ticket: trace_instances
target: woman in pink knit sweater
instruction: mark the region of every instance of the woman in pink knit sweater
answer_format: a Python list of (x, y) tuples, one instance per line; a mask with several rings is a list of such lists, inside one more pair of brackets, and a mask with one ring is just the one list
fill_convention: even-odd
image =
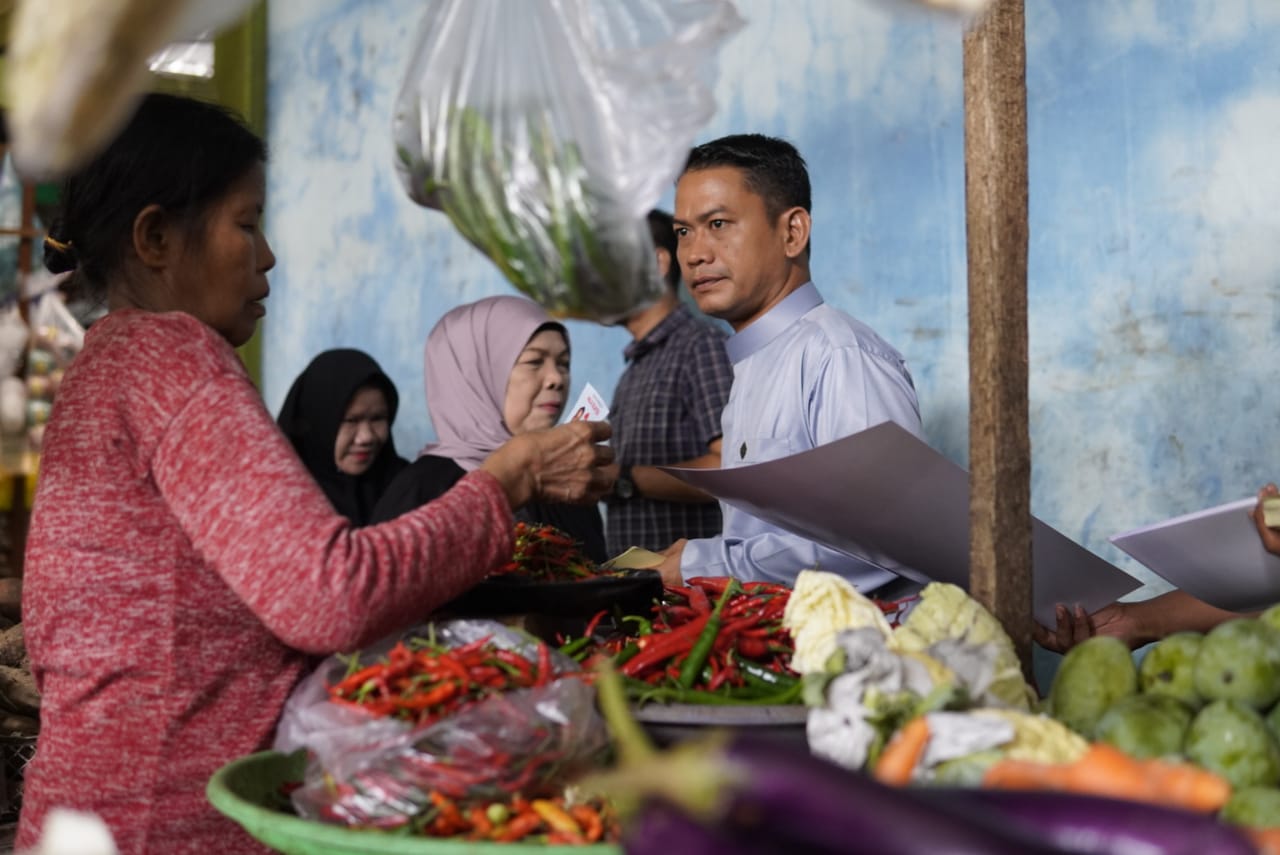
[(513, 508), (533, 499), (591, 502), (608, 490), (608, 426), (581, 422), (514, 438), (438, 500), (382, 525), (357, 529), (335, 512), (270, 416), (232, 348), (248, 340), (263, 314), (274, 257), (259, 227), (264, 201), (263, 142), (222, 109), (187, 99), (152, 95), (113, 144), (63, 187), (62, 212), (45, 250), (51, 270), (75, 269), (78, 283), (105, 298), (110, 312), (89, 330), (84, 350), (65, 376), (47, 432), (25, 563), (24, 625), (43, 704), (37, 754), (27, 770), (18, 846), (32, 845), (47, 809), (60, 805), (95, 812), (106, 820), (123, 855), (266, 851), (206, 803), (204, 786), (219, 765), (268, 746), (287, 695), (316, 656), (354, 648), (413, 622), (470, 587), (510, 553)]

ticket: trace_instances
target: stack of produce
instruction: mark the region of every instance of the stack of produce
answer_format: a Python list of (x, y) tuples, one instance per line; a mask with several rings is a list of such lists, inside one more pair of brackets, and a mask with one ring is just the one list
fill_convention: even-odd
[(630, 715), (621, 682), (607, 674), (598, 682), (602, 707), (619, 746), (620, 766), (580, 782), (581, 789), (608, 796), (624, 815), (624, 846), (631, 855), (688, 853), (888, 853), (922, 855), (943, 852), (970, 855), (1058, 855), (1062, 853), (1252, 855), (1253, 847), (1234, 830), (1195, 814), (1125, 801), (1056, 793), (993, 791), (950, 787), (892, 788), (859, 771), (844, 769), (782, 741), (754, 738), (746, 732), (680, 744), (667, 752), (655, 752)]
[(1257, 829), (1267, 829), (1280, 850), (1280, 609), (1272, 609), (1259, 619), (1237, 619), (1221, 624), (1207, 634), (1184, 632), (1170, 635), (1153, 647), (1137, 667), (1125, 646), (1113, 638), (1094, 637), (1073, 649), (1065, 658), (1050, 691), (1050, 713), (1086, 737), (1111, 745), (1128, 755), (1153, 762), (1173, 760), (1189, 762), (1221, 781), (1219, 805), (1205, 804), (1207, 809), (1221, 808), (1222, 819)]
[[(973, 776), (959, 759), (993, 747), (1057, 758), (1066, 749), (1061, 728), (1029, 713), (1035, 694), (1025, 682), (1011, 641), (996, 620), (958, 587), (937, 582), (926, 587), (896, 628), (884, 616), (883, 609), (835, 574), (807, 570), (799, 575), (784, 622), (797, 642), (793, 667), (804, 674), (806, 702), (810, 707), (806, 731), (812, 752), (848, 768), (860, 769), (874, 764), (888, 739), (907, 722), (926, 713), (935, 714), (934, 750), (918, 777), (944, 776), (947, 781)], [(940, 715), (949, 711), (966, 711), (965, 715)]]
[[(1021, 678), (1010, 642), (994, 619), (959, 589), (937, 584), (926, 587), (918, 604), (897, 629), (890, 628), (866, 599), (826, 577), (799, 580), (794, 603), (807, 588), (807, 610), (787, 617), (797, 641), (796, 663), (810, 686), (809, 742), (814, 753), (894, 786), (909, 786), (931, 805), (943, 797), (979, 809), (1010, 810), (1026, 819), (1069, 818), (1079, 829), (1090, 827), (1109, 842), (1089, 851), (1251, 851), (1251, 845), (1217, 818), (1241, 820), (1251, 810), (1275, 813), (1274, 791), (1260, 792), (1256, 785), (1280, 778), (1277, 747), (1263, 716), (1280, 698), (1280, 632), (1260, 621), (1235, 621), (1202, 638), (1189, 634), (1172, 637), (1150, 652), (1140, 674), (1127, 647), (1114, 639), (1096, 637), (1074, 649), (1063, 664), (1047, 705), (1053, 716), (1031, 712), (1036, 700)], [(1259, 844), (1266, 844), (1265, 818), (1253, 812), (1245, 821)], [(1049, 835), (1070, 852), (1070, 840)]]

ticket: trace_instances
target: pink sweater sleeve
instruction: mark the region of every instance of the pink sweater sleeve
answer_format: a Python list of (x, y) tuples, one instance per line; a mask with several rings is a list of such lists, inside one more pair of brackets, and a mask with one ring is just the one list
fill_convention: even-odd
[(199, 388), (163, 432), (152, 465), (157, 486), (196, 550), (276, 636), (295, 649), (317, 654), (350, 650), (420, 619), (474, 584), (511, 553), (513, 518), (500, 482), (485, 472), (471, 472), (441, 498), (382, 525), (356, 529), (333, 509), (265, 409), (257, 392), (245, 378), (222, 373)]

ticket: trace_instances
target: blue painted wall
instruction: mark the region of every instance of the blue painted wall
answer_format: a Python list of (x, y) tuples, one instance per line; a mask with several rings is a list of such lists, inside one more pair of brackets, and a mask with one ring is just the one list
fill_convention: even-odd
[[(1119, 530), (1247, 495), (1280, 472), (1272, 431), (1280, 400), (1271, 390), (1280, 294), (1280, 60), (1280, 3), (1258, 0), (1027, 0), (1032, 239), (1029, 288), (1034, 512), (1125, 569), (1142, 572), (1105, 540)], [(915, 375), (928, 436), (934, 446), (963, 466), (967, 456), (967, 295), (965, 281), (960, 29), (955, 23), (866, 0), (738, 0), (748, 24), (723, 50), (715, 93), (721, 109), (699, 139), (745, 130), (785, 135), (807, 156), (814, 179), (814, 275), (828, 300), (872, 324), (904, 352)], [(434, 321), (454, 304), (510, 290), (491, 265), (453, 232), (440, 214), (416, 207), (403, 196), (392, 167), (388, 122), (413, 31), (427, 4), (410, 0), (272, 0), (270, 7), (268, 231), (279, 257), (265, 334), (265, 395), (273, 410), (311, 355), (333, 345), (362, 347), (377, 357), (401, 387), (403, 408), (394, 433), (401, 450), (412, 452), (431, 436), (422, 399), (421, 344)], [(610, 391), (622, 367), (623, 331), (573, 324), (574, 381)]]

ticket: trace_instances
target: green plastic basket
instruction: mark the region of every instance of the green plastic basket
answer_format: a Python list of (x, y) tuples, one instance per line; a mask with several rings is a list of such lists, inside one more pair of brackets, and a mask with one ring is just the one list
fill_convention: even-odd
[(503, 843), (392, 836), (376, 831), (364, 831), (307, 820), (284, 811), (280, 792), (281, 784), (302, 780), (305, 767), (305, 753), (288, 755), (272, 752), (261, 752), (233, 761), (217, 771), (207, 786), (208, 798), (215, 808), (244, 827), (255, 839), (287, 855), (510, 855), (517, 852), (553, 853), (557, 855), (622, 855), (619, 847), (607, 844), (577, 846), (522, 843)]

